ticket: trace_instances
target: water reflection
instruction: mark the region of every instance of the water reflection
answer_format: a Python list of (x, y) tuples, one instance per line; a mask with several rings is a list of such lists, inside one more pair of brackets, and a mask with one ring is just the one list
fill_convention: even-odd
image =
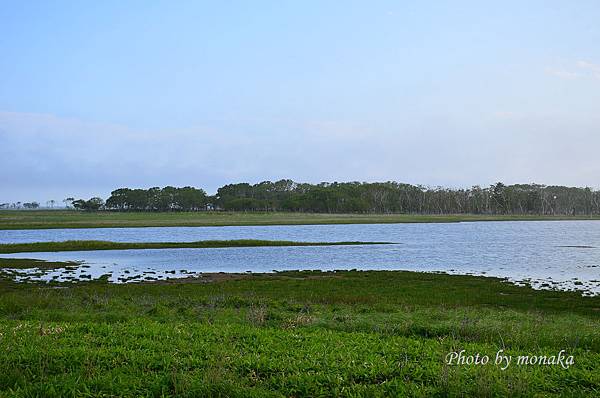
[(67, 278), (97, 278), (103, 275), (116, 282), (132, 281), (148, 278), (178, 277), (203, 272), (270, 272), (274, 270), (311, 269), (331, 270), (338, 269), (435, 271), (503, 277), (545, 288), (575, 289), (598, 293), (600, 287), (600, 221), (553, 221), (549, 222), (484, 222), (441, 224), (400, 224), (222, 227), (92, 229), (0, 231), (0, 243), (75, 240), (101, 240), (143, 242), (160, 241), (191, 241), (213, 239), (255, 239), (309, 241), (392, 241), (400, 244), (382, 245), (300, 247), (263, 247), (241, 248), (129, 250), (85, 252), (35, 253), (2, 255), (2, 257), (33, 258), (51, 261), (84, 261), (87, 267), (74, 270), (39, 272), (30, 278), (63, 280)]

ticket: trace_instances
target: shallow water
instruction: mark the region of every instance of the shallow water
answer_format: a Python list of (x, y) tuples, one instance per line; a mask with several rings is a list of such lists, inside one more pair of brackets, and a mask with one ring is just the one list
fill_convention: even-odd
[(513, 281), (529, 282), (536, 287), (582, 290), (591, 293), (600, 293), (600, 221), (540, 221), (536, 222), (481, 222), (434, 224), (311, 225), (307, 226), (132, 228), (0, 231), (0, 243), (76, 240), (105, 240), (126, 242), (191, 241), (215, 239), (251, 239), (313, 241), (387, 241), (397, 243), (392, 245), (224, 248), (214, 249), (167, 249), (8, 254), (1, 257), (32, 258), (54, 261), (80, 260), (90, 268), (80, 268), (67, 274), (62, 270), (45, 272), (31, 279), (42, 279), (93, 278), (106, 274), (114, 281), (136, 280), (180, 276), (202, 272), (270, 272), (274, 270), (307, 269), (383, 269), (432, 271), (505, 277)]

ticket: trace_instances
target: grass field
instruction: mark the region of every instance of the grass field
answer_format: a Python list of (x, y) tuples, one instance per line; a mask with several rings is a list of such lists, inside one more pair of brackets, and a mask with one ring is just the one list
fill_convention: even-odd
[(218, 226), (241, 225), (282, 225), (388, 223), (438, 222), (483, 221), (540, 220), (548, 220), (579, 219), (574, 217), (548, 216), (497, 216), (475, 215), (418, 215), (396, 214), (327, 214), (305, 213), (261, 213), (229, 212), (194, 212), (190, 213), (182, 212), (163, 213), (135, 212), (87, 212), (56, 210), (50, 211), (24, 211), (0, 211), (0, 229), (24, 229), (69, 228), (124, 227), (173, 226)]
[(387, 244), (387, 242), (302, 242), (241, 239), (243, 240), (210, 240), (191, 242), (122, 242), (79, 240), (72, 241), (52, 242), (19, 243), (11, 244), (0, 244), (0, 253), (46, 252), (69, 251), (119, 250), (132, 249), (154, 249), (177, 248), (219, 248), (242, 247), (288, 246), (340, 246), (372, 244)]
[[(271, 275), (236, 275), (218, 274), (206, 278), (148, 284), (113, 285), (95, 282), (70, 285), (14, 284), (6, 280), (0, 282), (0, 396), (242, 396), (527, 396), (598, 396), (600, 392), (600, 299), (566, 292), (536, 291), (490, 278), (402, 272), (288, 272)], [(561, 349), (574, 356), (574, 364), (567, 369), (557, 365), (516, 365), (517, 355), (557, 355)], [(491, 365), (446, 365), (447, 354), (464, 349), (466, 354), (489, 355)], [(504, 372), (493, 364), (497, 350), (503, 349), (516, 359)]]

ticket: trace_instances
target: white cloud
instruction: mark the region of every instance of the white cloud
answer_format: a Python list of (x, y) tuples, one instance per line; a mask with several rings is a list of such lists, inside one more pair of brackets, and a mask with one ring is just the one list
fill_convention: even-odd
[(572, 80), (576, 79), (582, 75), (578, 73), (563, 69), (551, 68), (547, 68), (546, 70), (548, 74), (558, 77), (562, 79)]
[(589, 75), (591, 75), (597, 79), (600, 79), (600, 64), (597, 64), (581, 60), (577, 62), (577, 66), (582, 70), (586, 71)]
[(600, 64), (597, 64), (582, 60), (571, 62), (567, 67), (552, 67), (546, 68), (546, 72), (551, 75), (566, 80), (573, 80), (583, 78), (587, 78), (600, 79)]

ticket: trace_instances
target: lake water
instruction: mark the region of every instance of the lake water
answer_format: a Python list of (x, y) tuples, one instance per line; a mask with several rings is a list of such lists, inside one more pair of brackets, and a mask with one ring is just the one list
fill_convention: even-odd
[(309, 247), (270, 247), (203, 249), (167, 249), (9, 254), (0, 257), (33, 258), (54, 261), (84, 261), (85, 267), (69, 270), (56, 270), (37, 273), (29, 278), (63, 280), (67, 278), (95, 278), (107, 274), (112, 281), (136, 280), (180, 276), (202, 272), (270, 272), (274, 270), (313, 269), (409, 270), (482, 275), (502, 277), (517, 282), (531, 283), (534, 287), (576, 289), (588, 293), (600, 293), (600, 221), (530, 221), (526, 222), (479, 222), (457, 223), (277, 226), (131, 228), (71, 229), (0, 231), (0, 243), (77, 240), (105, 240), (121, 242), (153, 242), (244, 239), (311, 241), (383, 241), (395, 243), (390, 245), (329, 246)]

